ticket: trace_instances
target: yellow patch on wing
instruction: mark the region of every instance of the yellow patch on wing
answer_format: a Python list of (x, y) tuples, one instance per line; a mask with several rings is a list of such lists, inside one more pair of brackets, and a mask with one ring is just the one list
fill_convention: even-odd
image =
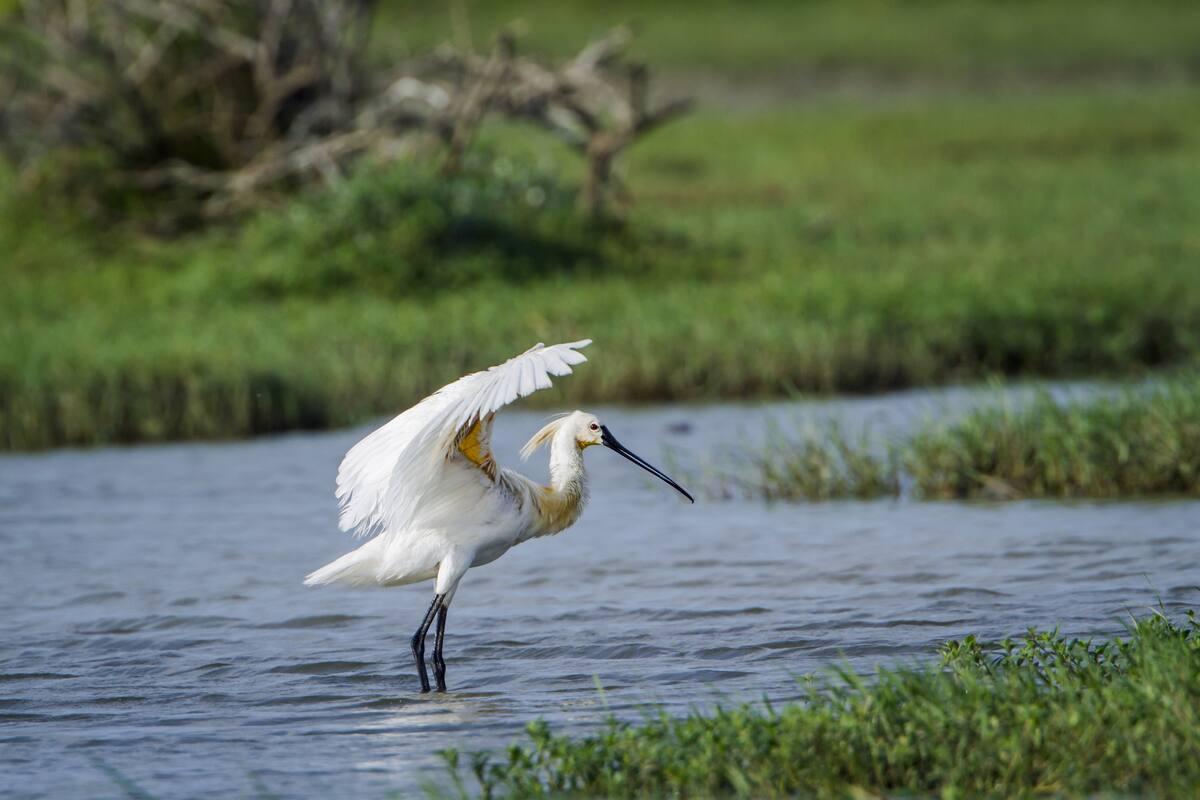
[(456, 441), (456, 446), (459, 452), (469, 461), (477, 466), (491, 479), (495, 480), (496, 474), (496, 466), (490, 448), (490, 424), (495, 414), (490, 414), (485, 418), (478, 420), (468, 428), (461, 431)]

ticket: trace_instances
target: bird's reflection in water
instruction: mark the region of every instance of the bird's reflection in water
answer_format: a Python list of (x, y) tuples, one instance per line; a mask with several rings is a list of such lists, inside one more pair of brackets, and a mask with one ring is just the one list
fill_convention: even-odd
[(373, 710), (386, 710), (387, 713), (375, 715), (360, 723), (360, 727), (377, 731), (387, 735), (402, 735), (436, 726), (452, 726), (467, 725), (494, 717), (506, 717), (514, 713), (517, 704), (502, 693), (491, 691), (463, 691), (420, 695), (398, 694), (390, 698), (377, 699), (365, 706)]
[(452, 747), (468, 753), (510, 743), (512, 731), (508, 724), (520, 704), (502, 693), (489, 691), (468, 691), (417, 695), (399, 695), (378, 700), (371, 704), (373, 709), (387, 708), (386, 713), (373, 714), (356, 725), (356, 733), (369, 735), (373, 744), (371, 750), (377, 757), (357, 762), (354, 769), (395, 775), (398, 784), (411, 783), (419, 773), (425, 782), (438, 773), (443, 749)]

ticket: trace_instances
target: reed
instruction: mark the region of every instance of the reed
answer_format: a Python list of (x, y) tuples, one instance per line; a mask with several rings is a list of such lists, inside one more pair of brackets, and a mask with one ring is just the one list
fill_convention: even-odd
[(1115, 397), (1076, 403), (1059, 402), (1042, 393), (1027, 409), (1000, 405), (971, 413), (960, 422), (941, 429), (931, 428), (913, 437), (905, 463), (919, 495), (926, 498), (1001, 497), (1121, 497), (1155, 495), (1200, 495), (1200, 380), (1178, 379), (1147, 391), (1130, 390)]
[(792, 436), (777, 431), (769, 433), (763, 446), (712, 459), (725, 465), (697, 478), (713, 497), (755, 497), (769, 500), (860, 498), (898, 495), (903, 483), (920, 499), (1112, 498), (1157, 495), (1200, 496), (1200, 378), (1182, 374), (1155, 386), (1129, 389), (1119, 394), (1080, 401), (1061, 401), (1041, 392), (1030, 404), (993, 402), (952, 423), (932, 423), (902, 440), (883, 443), (864, 434), (851, 440), (838, 428)]
[[(790, 434), (778, 424), (772, 424), (760, 447), (742, 449), (714, 456), (711, 460), (721, 466), (695, 476), (693, 483), (705, 487), (710, 497), (726, 499), (755, 498), (769, 501), (818, 501), (850, 498), (863, 499), (898, 495), (900, 491), (900, 474), (895, 449), (885, 453), (865, 430), (856, 438), (851, 438), (835, 423), (821, 430), (809, 425), (798, 436)], [(680, 472), (686, 472), (687, 466), (681, 463)]]

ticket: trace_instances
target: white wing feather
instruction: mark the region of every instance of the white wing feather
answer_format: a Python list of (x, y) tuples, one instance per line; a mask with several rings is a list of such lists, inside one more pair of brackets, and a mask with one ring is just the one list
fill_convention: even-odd
[(412, 527), (425, 500), (434, 502), (449, 477), (444, 471), (459, 431), (521, 397), (552, 385), (550, 377), (571, 374), (573, 366), (588, 360), (578, 350), (592, 343), (590, 339), (546, 347), (541, 343), (502, 364), (466, 376), (442, 388), (364, 438), (347, 453), (339, 468), (336, 493), (341, 509), (339, 527), (364, 537), (384, 531), (399, 532)]

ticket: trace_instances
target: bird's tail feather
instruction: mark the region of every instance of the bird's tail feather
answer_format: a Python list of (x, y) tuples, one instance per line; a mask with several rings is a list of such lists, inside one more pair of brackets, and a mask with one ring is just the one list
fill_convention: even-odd
[(433, 557), (423, 558), (406, 549), (398, 563), (389, 562), (389, 540), (381, 535), (306, 576), (305, 585), (314, 586), (334, 583), (353, 586), (397, 586), (429, 580), (438, 574), (439, 560)]
[(337, 583), (346, 585), (359, 586), (378, 585), (377, 564), (373, 558), (365, 558), (361, 548), (347, 554), (309, 574), (304, 580), (305, 586), (313, 586)]

